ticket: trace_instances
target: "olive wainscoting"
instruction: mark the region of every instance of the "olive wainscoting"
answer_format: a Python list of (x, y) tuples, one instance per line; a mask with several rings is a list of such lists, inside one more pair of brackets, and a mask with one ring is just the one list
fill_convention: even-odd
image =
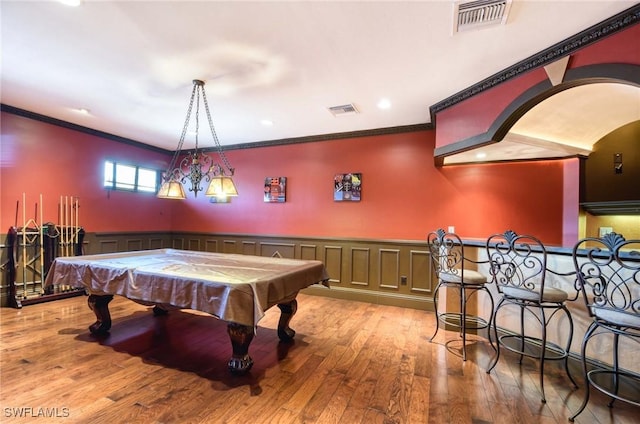
[[(279, 255), (286, 258), (322, 260), (330, 275), (330, 289), (321, 286), (305, 289), (310, 294), (315, 294), (373, 303), (427, 310), (433, 310), (432, 293), (435, 283), (431, 273), (431, 266), (426, 244), (419, 241), (322, 238), (307, 238), (224, 234), (143, 232), (138, 233), (86, 233), (84, 241), (84, 254), (95, 254), (165, 248), (265, 256)], [(7, 306), (8, 283), (6, 270), (3, 270), (1, 283), (2, 293), (2, 306)], [(6, 267), (7, 249), (3, 248), (2, 262)], [(22, 287), (21, 272), (17, 272), (17, 279)]]

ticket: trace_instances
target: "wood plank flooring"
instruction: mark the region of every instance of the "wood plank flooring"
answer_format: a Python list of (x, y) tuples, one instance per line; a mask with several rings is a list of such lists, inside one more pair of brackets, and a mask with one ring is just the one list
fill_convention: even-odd
[[(95, 320), (83, 296), (24, 307), (20, 310), (5, 307), (0, 310), (0, 422), (5, 423), (325, 423), (473, 423), (567, 423), (568, 416), (580, 405), (584, 388), (573, 390), (563, 371), (553, 363), (547, 366), (545, 385), (548, 403), (540, 403), (537, 362), (528, 359), (520, 366), (516, 357), (506, 353), (491, 374), (484, 372), (493, 354), (484, 337), (470, 336), (467, 362), (461, 361), (461, 342), (455, 332), (441, 330), (434, 342), (428, 342), (435, 325), (434, 313), (300, 294), (298, 311), (290, 325), (298, 332), (293, 344), (279, 344), (276, 332), (279, 310), (272, 307), (260, 324), (250, 350), (255, 363), (248, 376), (232, 376), (225, 367), (232, 351), (224, 323), (203, 313), (173, 310), (167, 317), (154, 317), (148, 308), (117, 296), (110, 306), (114, 323), (110, 336), (100, 339), (90, 336), (86, 327)], [(610, 410), (604, 396), (592, 393), (592, 400), (575, 422), (628, 424), (640, 422), (640, 410), (619, 402)]]

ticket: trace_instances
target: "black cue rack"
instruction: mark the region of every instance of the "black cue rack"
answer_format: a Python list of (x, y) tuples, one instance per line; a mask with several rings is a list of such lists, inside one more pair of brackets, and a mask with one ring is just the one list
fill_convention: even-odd
[[(47, 274), (55, 258), (63, 254), (59, 240), (67, 240), (72, 245), (66, 246), (64, 250), (72, 252), (76, 256), (82, 255), (82, 249), (85, 232), (83, 228), (76, 229), (67, 227), (62, 229), (51, 223), (43, 224), (40, 228), (18, 227), (10, 227), (8, 232), (6, 245), (8, 252), (8, 259), (6, 265), (8, 288), (8, 297), (10, 306), (17, 308), (28, 305), (77, 296), (85, 295), (85, 289), (74, 287), (70, 285), (59, 285), (45, 288), (44, 283)], [(72, 236), (71, 231), (77, 231), (77, 235)], [(66, 231), (65, 236), (61, 238), (62, 231)]]

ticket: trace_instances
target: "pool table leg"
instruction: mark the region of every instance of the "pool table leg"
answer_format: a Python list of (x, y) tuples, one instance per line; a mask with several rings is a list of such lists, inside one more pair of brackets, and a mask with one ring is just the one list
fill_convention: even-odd
[(88, 306), (93, 311), (97, 318), (96, 322), (89, 326), (89, 329), (92, 334), (99, 335), (103, 335), (109, 332), (112, 323), (108, 306), (109, 302), (113, 299), (113, 295), (89, 295), (88, 300)]
[(297, 310), (297, 300), (294, 298), (292, 301), (278, 304), (279, 309), (281, 310), (281, 314), (278, 325), (278, 336), (282, 342), (286, 342), (291, 341), (295, 335), (295, 331), (289, 327), (290, 321)]
[(235, 374), (242, 374), (250, 370), (253, 365), (253, 361), (248, 352), (249, 346), (254, 336), (254, 328), (250, 326), (247, 326), (231, 322), (228, 322), (227, 331), (231, 340), (232, 348), (232, 356), (228, 363), (228, 367), (231, 372)]
[[(253, 361), (248, 352), (249, 346), (254, 336), (254, 328), (236, 323), (228, 322), (227, 329), (232, 345), (232, 356), (228, 363), (228, 367), (231, 372), (235, 374), (242, 374), (250, 370), (253, 365)], [(297, 311), (297, 300), (294, 298), (293, 300), (278, 304), (278, 306), (281, 311), (281, 315), (279, 320), (277, 333), (280, 340), (286, 342), (292, 340), (295, 335), (295, 331), (289, 327), (290, 320)]]

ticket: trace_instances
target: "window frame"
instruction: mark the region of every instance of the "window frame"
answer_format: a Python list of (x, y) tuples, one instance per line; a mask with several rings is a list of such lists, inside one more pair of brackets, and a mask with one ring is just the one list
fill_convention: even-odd
[[(156, 169), (120, 161), (109, 159), (103, 160), (103, 166), (102, 175), (103, 173), (102, 184), (103, 188), (107, 190), (111, 190), (135, 193), (157, 194), (159, 189), (162, 175), (162, 171)], [(155, 181), (153, 190), (147, 185), (140, 186), (140, 171), (149, 171), (155, 173)], [(120, 179), (118, 181), (118, 166), (132, 168), (134, 172), (133, 181)], [(109, 165), (113, 171), (108, 178), (107, 173)]]

